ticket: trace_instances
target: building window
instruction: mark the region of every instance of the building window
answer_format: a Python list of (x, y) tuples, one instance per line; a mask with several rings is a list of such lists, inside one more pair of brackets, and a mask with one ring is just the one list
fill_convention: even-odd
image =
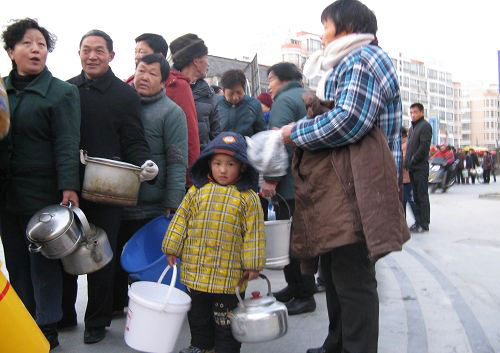
[(446, 92), (445, 87), (443, 84), (439, 84), (439, 94), (445, 95)]
[(437, 80), (438, 77), (437, 72), (438, 71), (434, 70), (428, 69), (427, 71), (427, 75), (429, 79)]
[(419, 81), (419, 86), (420, 90), (425, 91), (427, 90), (427, 82), (425, 81)]
[(412, 103), (420, 101), (419, 100), (419, 95), (415, 93), (412, 92), (410, 95), (410, 99)]
[(401, 90), (401, 95), (402, 99), (404, 102), (408, 102), (409, 100), (409, 92), (405, 90)]
[(443, 98), (439, 98), (439, 107), (444, 108), (446, 107), (446, 100)]
[(403, 72), (408, 73), (410, 73), (410, 63), (406, 61), (404, 61), (402, 62), (403, 66)]
[(410, 82), (410, 88), (413, 90), (418, 90), (418, 85), (419, 87), (418, 80), (412, 79), (411, 79)]
[(429, 85), (429, 91), (432, 93), (437, 93), (438, 89), (437, 88), (437, 83), (433, 82), (430, 82)]

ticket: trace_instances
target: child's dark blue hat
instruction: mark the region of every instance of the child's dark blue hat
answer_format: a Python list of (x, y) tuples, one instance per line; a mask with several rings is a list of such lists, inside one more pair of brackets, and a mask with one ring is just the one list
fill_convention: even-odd
[(258, 179), (258, 174), (256, 171), (250, 164), (247, 157), (247, 144), (245, 138), (240, 134), (232, 132), (222, 132), (204, 148), (201, 154), (191, 168), (191, 175), (194, 185), (199, 189), (209, 182), (210, 164), (210, 158), (216, 154), (221, 153), (229, 155), (246, 165), (246, 169), (241, 176), (235, 187), (240, 191), (246, 191), (251, 189), (254, 181)]

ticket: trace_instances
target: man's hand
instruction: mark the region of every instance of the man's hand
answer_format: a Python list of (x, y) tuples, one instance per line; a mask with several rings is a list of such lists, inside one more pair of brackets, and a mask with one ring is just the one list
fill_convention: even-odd
[(72, 205), (78, 208), (79, 208), (79, 199), (77, 193), (73, 190), (64, 190), (63, 193), (63, 198), (61, 202), (64, 205), (68, 205), (68, 204), (70, 201)]
[(265, 179), (263, 183), (261, 186), (260, 190), (260, 194), (265, 198), (271, 198), (276, 194), (276, 190), (277, 182), (271, 181), (265, 181)]
[(283, 141), (285, 144), (294, 145), (294, 143), (291, 139), (291, 136), (292, 130), (295, 125), (295, 123), (291, 123), (280, 128)]
[(176, 266), (177, 261), (177, 257), (174, 255), (167, 255), (167, 260), (168, 264), (172, 267), (174, 267), (175, 264)]

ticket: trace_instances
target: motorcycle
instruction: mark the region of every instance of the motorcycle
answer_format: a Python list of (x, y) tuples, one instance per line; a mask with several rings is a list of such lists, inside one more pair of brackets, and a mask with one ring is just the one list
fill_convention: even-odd
[(455, 184), (457, 165), (458, 167), (459, 160), (455, 160), (453, 164), (447, 167), (448, 161), (444, 158), (435, 158), (430, 161), (429, 176), (428, 182), (431, 193), (435, 193), (437, 189), (442, 189), (443, 193), (447, 191), (451, 187)]

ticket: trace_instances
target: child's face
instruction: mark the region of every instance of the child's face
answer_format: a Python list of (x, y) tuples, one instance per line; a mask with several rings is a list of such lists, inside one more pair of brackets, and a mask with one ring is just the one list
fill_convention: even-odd
[(212, 158), (210, 162), (210, 167), (212, 176), (218, 184), (225, 186), (235, 184), (238, 179), (243, 168), (242, 164), (236, 159), (228, 155), (224, 154), (215, 154)]

